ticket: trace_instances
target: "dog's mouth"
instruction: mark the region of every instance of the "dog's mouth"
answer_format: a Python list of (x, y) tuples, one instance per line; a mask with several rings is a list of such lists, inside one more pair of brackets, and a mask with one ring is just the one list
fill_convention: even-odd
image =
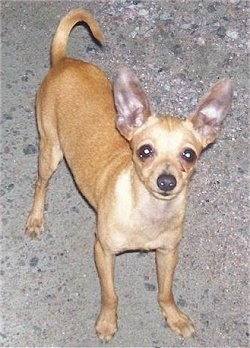
[(157, 191), (151, 191), (154, 196), (159, 199), (166, 200), (170, 200), (176, 197), (177, 195), (178, 194), (173, 192)]
[(170, 196), (171, 196), (171, 193), (167, 192), (158, 192), (159, 194), (165, 197)]

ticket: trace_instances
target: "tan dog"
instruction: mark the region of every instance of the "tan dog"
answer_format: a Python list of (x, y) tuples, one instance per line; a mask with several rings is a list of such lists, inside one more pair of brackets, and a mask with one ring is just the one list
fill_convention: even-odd
[(186, 337), (192, 336), (194, 330), (192, 322), (176, 305), (172, 291), (173, 277), (178, 258), (178, 246), (182, 237), (183, 223), (186, 205), (188, 184), (191, 176), (195, 169), (200, 152), (217, 137), (220, 125), (230, 107), (232, 96), (232, 83), (226, 79), (220, 80), (202, 99), (192, 114), (184, 121), (171, 117), (156, 117), (144, 92), (136, 76), (126, 68), (119, 71), (114, 80), (113, 91), (109, 81), (102, 71), (94, 65), (66, 57), (67, 40), (72, 27), (79, 22), (86, 22), (96, 39), (102, 43), (103, 37), (98, 25), (86, 10), (73, 10), (60, 22), (52, 44), (52, 67), (42, 83), (37, 96), (37, 118), (40, 138), (39, 170), (33, 207), (28, 219), (26, 230), (29, 235), (38, 236), (42, 230), (46, 187), (49, 179), (64, 156), (81, 191), (97, 212), (97, 226), (95, 246), (95, 259), (101, 286), (101, 309), (96, 324), (96, 331), (102, 341), (109, 341), (117, 330), (117, 311), (118, 299), (114, 286), (114, 273), (115, 255), (127, 250), (155, 250), (159, 289), (158, 301), (168, 325), (174, 331)]

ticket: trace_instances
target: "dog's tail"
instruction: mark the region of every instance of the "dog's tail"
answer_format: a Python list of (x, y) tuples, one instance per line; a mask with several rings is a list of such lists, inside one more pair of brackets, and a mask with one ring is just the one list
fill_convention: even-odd
[(89, 27), (91, 32), (95, 39), (101, 43), (105, 41), (102, 33), (98, 24), (91, 14), (91, 13), (86, 10), (80, 9), (74, 9), (69, 12), (60, 22), (53, 39), (51, 49), (51, 63), (53, 67), (56, 64), (63, 58), (66, 56), (67, 47), (67, 43), (69, 35), (72, 29), (77, 23), (81, 22), (85, 22)]

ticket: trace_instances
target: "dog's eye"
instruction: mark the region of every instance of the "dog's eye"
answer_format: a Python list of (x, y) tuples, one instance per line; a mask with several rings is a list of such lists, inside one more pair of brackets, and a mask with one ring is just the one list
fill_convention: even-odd
[(182, 153), (181, 156), (185, 161), (186, 161), (190, 163), (194, 162), (195, 161), (197, 156), (196, 155), (195, 151), (190, 148), (185, 149)]
[(151, 145), (145, 144), (146, 145), (142, 145), (137, 151), (137, 156), (141, 159), (143, 160), (154, 156), (154, 150)]

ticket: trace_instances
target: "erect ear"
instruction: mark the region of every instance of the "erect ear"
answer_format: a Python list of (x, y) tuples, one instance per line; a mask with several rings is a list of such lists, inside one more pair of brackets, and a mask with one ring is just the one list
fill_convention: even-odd
[(225, 117), (231, 105), (232, 98), (233, 92), (233, 84), (231, 80), (227, 79), (222, 79), (214, 85), (206, 95), (201, 99), (193, 113), (192, 113), (188, 119), (192, 122), (194, 129), (198, 132), (201, 141), (204, 147), (213, 142), (217, 138), (221, 124)]
[(145, 93), (140, 85), (139, 81), (135, 74), (126, 67), (120, 69), (114, 79), (113, 87), (115, 103), (117, 111), (116, 127), (120, 132), (126, 139), (131, 140), (133, 134), (136, 129), (144, 124), (148, 118), (152, 113), (151, 107), (148, 99)]

